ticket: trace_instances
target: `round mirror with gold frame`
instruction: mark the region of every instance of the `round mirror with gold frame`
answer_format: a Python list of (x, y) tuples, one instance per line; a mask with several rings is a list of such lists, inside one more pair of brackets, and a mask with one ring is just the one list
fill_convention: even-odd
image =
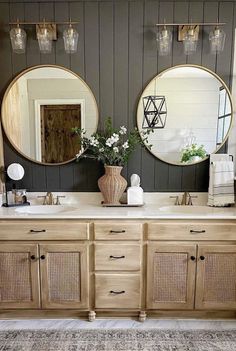
[(77, 139), (72, 132), (72, 127), (76, 127), (86, 130), (86, 136), (89, 136), (96, 132), (98, 123), (98, 109), (95, 97), (87, 84), (78, 75), (66, 68), (54, 65), (43, 65), (30, 68), (24, 71), (13, 80), (7, 89), (4, 96), (2, 106), (2, 124), (6, 135), (12, 145), (20, 154), (34, 162), (49, 165), (65, 164), (75, 159), (76, 154), (80, 153), (80, 146)]
[(150, 130), (147, 146), (151, 144), (151, 153), (158, 158), (167, 163), (177, 165), (189, 165), (200, 162), (208, 158), (210, 154), (215, 153), (220, 149), (227, 140), (232, 124), (233, 109), (231, 95), (228, 88), (221, 78), (213, 72), (201, 66), (187, 64), (172, 67), (164, 71), (153, 78), (143, 91), (138, 104), (137, 115), (137, 124), (140, 132)]

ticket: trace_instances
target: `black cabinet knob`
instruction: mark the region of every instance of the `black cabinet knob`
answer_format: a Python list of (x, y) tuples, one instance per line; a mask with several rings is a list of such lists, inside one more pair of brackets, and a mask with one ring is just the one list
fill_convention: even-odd
[(30, 256), (31, 260), (35, 260), (36, 259), (35, 255), (32, 255)]
[(205, 260), (205, 257), (201, 255), (200, 258), (200, 260)]
[(193, 261), (195, 261), (196, 257), (195, 259), (195, 256), (191, 256), (190, 259)]
[(46, 258), (45, 255), (41, 255), (40, 258), (43, 260)]

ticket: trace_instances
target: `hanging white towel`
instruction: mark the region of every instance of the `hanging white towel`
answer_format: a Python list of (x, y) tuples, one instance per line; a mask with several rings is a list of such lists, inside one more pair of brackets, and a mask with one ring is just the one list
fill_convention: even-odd
[(233, 161), (214, 161), (210, 163), (210, 177), (209, 181), (208, 200), (208, 206), (226, 206), (235, 203), (234, 192), (234, 166)]

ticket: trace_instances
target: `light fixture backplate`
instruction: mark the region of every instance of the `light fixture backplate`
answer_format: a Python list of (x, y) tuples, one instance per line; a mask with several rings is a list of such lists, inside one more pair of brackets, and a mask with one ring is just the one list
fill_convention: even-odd
[(179, 25), (178, 28), (178, 41), (183, 41), (187, 31), (192, 28), (194, 29), (194, 36), (195, 40), (198, 40), (200, 27), (199, 25)]
[(57, 40), (57, 27), (55, 23), (48, 23), (42, 24), (44, 23), (40, 24), (42, 23), (38, 24), (36, 24), (36, 33), (38, 38), (38, 33), (42, 33), (43, 29), (47, 28), (51, 34), (52, 41), (53, 40)]

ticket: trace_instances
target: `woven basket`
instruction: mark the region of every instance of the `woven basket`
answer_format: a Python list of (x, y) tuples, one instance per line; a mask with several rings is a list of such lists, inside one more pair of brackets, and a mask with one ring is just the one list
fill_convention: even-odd
[(115, 166), (105, 166), (105, 173), (98, 181), (98, 185), (104, 199), (104, 204), (119, 204), (119, 201), (127, 186), (127, 182), (124, 177), (121, 176), (121, 171), (123, 167)]

